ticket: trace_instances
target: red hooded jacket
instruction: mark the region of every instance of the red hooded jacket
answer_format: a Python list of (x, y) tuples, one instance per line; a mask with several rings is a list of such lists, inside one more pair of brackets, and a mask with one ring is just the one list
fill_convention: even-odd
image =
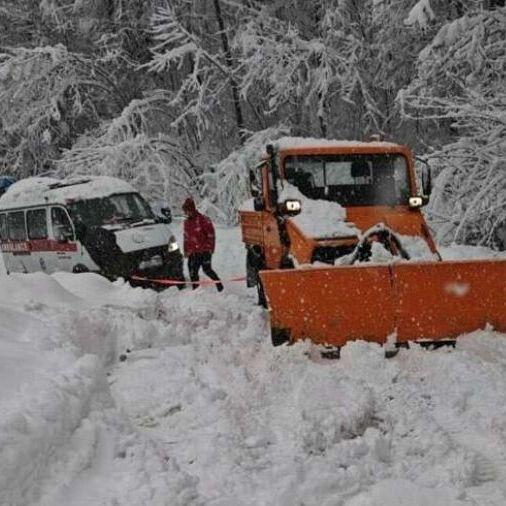
[(185, 255), (190, 255), (196, 253), (203, 253), (205, 252), (214, 253), (215, 245), (215, 232), (214, 227), (210, 219), (197, 211), (194, 201), (189, 197), (184, 203), (183, 208), (189, 215), (184, 222), (184, 251)]

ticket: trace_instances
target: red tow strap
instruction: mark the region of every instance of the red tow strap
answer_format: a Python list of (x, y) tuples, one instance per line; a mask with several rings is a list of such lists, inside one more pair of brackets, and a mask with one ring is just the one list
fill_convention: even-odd
[(183, 281), (172, 279), (152, 279), (138, 276), (131, 276), (132, 280), (145, 282), (154, 283), (162, 285), (177, 285), (192, 284), (205, 286), (206, 285), (212, 285), (220, 283), (235, 282), (240, 282), (246, 280), (246, 276), (240, 276), (234, 277), (224, 280), (217, 281), (211, 280), (204, 280), (195, 282), (191, 281)]

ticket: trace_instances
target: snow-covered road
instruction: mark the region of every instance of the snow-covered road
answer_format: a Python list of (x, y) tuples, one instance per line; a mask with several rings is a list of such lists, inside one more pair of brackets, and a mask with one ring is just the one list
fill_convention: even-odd
[[(255, 303), (255, 294), (240, 284), (229, 283), (222, 295), (210, 288), (158, 293), (104, 280), (95, 275), (36, 274), (0, 277), (0, 504), (9, 506), (146, 505), (190, 505), (237, 506), (245, 505), (440, 506), (497, 506), (506, 504), (506, 336), (487, 330), (462, 337), (455, 349), (423, 350), (415, 346), (386, 361), (381, 347), (356, 341), (343, 348), (341, 361), (324, 361), (308, 342), (276, 349), (270, 346), (266, 315)], [(220, 229), (215, 269), (225, 278), (243, 272), (244, 259), (237, 229)], [(448, 258), (488, 254), (485, 250), (454, 248), (443, 251)]]

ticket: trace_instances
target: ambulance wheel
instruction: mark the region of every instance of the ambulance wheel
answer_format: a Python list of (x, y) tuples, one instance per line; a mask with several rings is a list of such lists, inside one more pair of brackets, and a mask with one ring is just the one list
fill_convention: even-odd
[(75, 273), (80, 273), (89, 272), (89, 270), (85, 265), (81, 264), (76, 264), (73, 268), (72, 272)]

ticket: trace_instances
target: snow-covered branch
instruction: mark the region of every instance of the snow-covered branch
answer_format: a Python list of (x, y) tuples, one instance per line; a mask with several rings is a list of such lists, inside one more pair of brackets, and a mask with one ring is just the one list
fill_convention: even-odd
[(471, 15), (466, 15), (443, 26), (429, 45), (420, 53), (418, 76), (399, 96), (399, 102), (404, 113), (407, 117), (429, 120), (445, 121), (459, 137), (434, 151), (430, 156), (438, 172), (434, 197), (429, 210), (440, 218), (444, 215), (446, 222), (438, 231), (440, 240), (467, 241), (484, 244), (494, 244), (497, 230), (506, 226), (506, 88), (504, 75), (504, 54), (506, 35), (506, 7), (490, 11), (479, 11)]
[(153, 200), (163, 199), (172, 202), (178, 202), (181, 194), (191, 192), (199, 171), (190, 155), (176, 137), (155, 131), (157, 122), (169, 113), (170, 101), (164, 92), (158, 92), (132, 101), (117, 118), (103, 125), (95, 135), (89, 134), (82, 137), (69, 151), (65, 152), (58, 164), (58, 171), (60, 175), (83, 174), (108, 175), (122, 178), (131, 182)]
[(237, 211), (243, 202), (250, 197), (249, 192), (248, 180), (249, 169), (253, 168), (260, 160), (260, 156), (264, 152), (266, 144), (288, 133), (287, 127), (281, 126), (257, 132), (251, 135), (241, 147), (200, 176), (198, 192), (195, 196), (202, 201), (200, 207), (224, 222), (231, 224), (237, 223), (238, 216)]

